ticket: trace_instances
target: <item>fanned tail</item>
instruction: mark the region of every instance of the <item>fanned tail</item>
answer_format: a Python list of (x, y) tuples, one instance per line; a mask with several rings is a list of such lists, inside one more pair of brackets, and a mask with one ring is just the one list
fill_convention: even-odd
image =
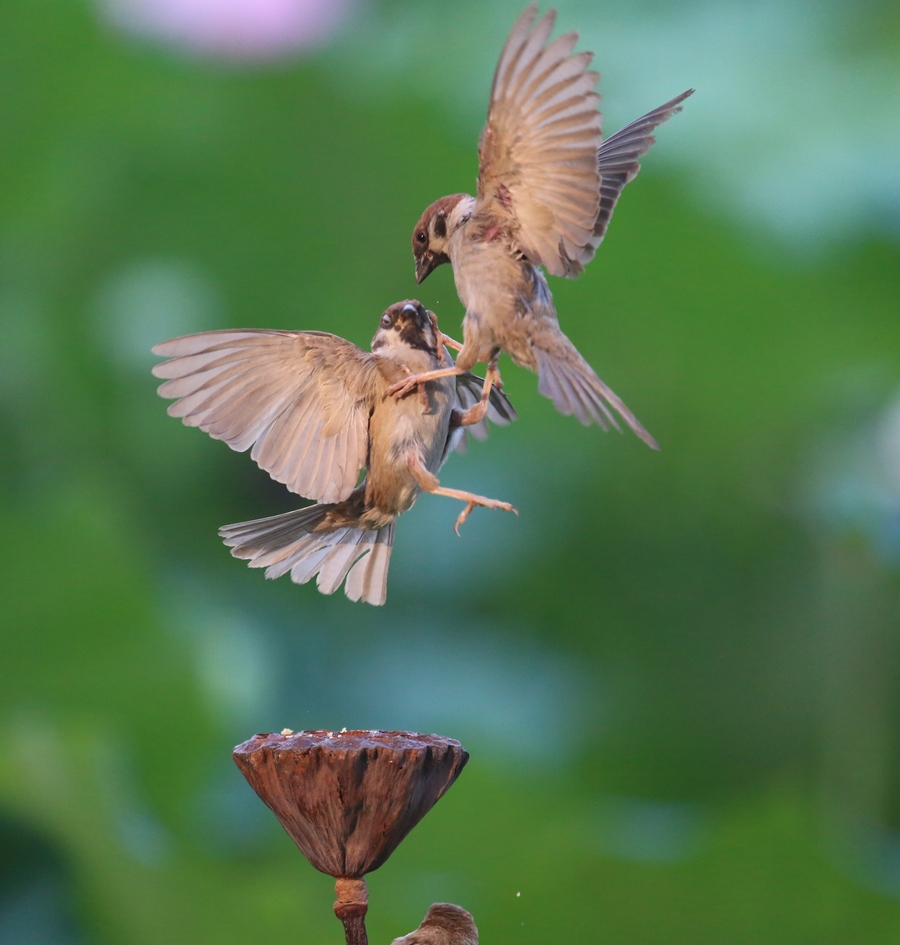
[(318, 574), (317, 585), (320, 592), (331, 595), (345, 582), (345, 594), (350, 600), (379, 605), (385, 603), (387, 576), (394, 535), (394, 522), (379, 529), (361, 528), (355, 525), (350, 510), (352, 500), (334, 505), (320, 504), (266, 518), (224, 526), (218, 530), (233, 556), (248, 560), (250, 567), (264, 567), (266, 578), (274, 579), (289, 572), (294, 583), (303, 584)]
[(620, 398), (600, 379), (570, 341), (562, 333), (554, 340), (553, 351), (537, 348), (532, 349), (536, 358), (540, 392), (553, 401), (557, 409), (564, 415), (575, 415), (584, 426), (595, 422), (604, 431), (611, 428), (620, 429), (617, 421), (610, 408), (621, 417), (638, 437), (654, 450), (658, 450), (659, 446)]

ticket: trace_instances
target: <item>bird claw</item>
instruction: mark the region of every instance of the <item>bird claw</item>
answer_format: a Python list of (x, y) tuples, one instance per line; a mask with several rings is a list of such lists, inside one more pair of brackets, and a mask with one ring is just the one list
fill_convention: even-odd
[(457, 518), (454, 527), (457, 536), (460, 536), (459, 527), (464, 524), (472, 510), (476, 507), (480, 506), (491, 509), (497, 509), (514, 513), (518, 515), (518, 511), (512, 504), (502, 501), (475, 497), (467, 502), (467, 505)]
[(486, 374), (486, 378), (490, 379), (492, 386), (502, 391), (504, 386), (499, 369), (495, 360), (489, 364)]
[(459, 515), (454, 525), (454, 530), (458, 537), (460, 537), (460, 526), (465, 523), (470, 513), (475, 507), (476, 503), (470, 501)]
[(404, 364), (403, 368), (409, 376), (395, 383), (388, 388), (384, 396), (385, 400), (388, 396), (394, 396), (399, 399), (405, 396), (417, 387), (419, 401), (427, 413), (430, 403), (426, 387), (426, 381), (420, 379), (420, 375), (414, 375)]
[(389, 386), (385, 395), (401, 398), (407, 394), (415, 387), (419, 387), (421, 395), (425, 395), (424, 382), (419, 381), (419, 375), (411, 375)]

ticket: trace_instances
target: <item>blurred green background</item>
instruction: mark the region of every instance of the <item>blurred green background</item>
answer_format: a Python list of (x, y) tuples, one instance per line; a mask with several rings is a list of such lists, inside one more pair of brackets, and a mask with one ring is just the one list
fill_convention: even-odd
[(693, 85), (699, 91), (667, 126), (619, 205), (608, 238), (582, 280), (552, 284), (565, 331), (662, 444), (656, 455), (630, 435), (603, 434), (555, 413), (528, 373), (501, 365), (520, 420), (447, 464), (443, 483), (513, 501), (521, 517), (476, 511), (458, 539), (451, 530), (458, 504), (426, 495), (399, 523), (386, 606), (378, 610), (264, 576), (231, 558), (215, 533), (220, 525), (294, 508), (297, 501), (242, 456), (167, 417), (151, 376), (150, 345), (179, 333), (232, 326), (330, 330), (366, 347), (387, 305), (416, 293), (457, 336), (462, 312), (446, 266), (416, 289), (409, 240), (414, 221), (433, 198), (474, 186), (475, 148), (495, 59), (520, 2), (401, 0), (6, 0), (0, 7), (0, 745), (0, 944), (340, 942), (331, 880), (312, 871), (230, 762), (231, 747), (259, 730), (356, 727), (434, 731), (461, 739), (473, 757), (457, 785), (371, 880), (370, 941), (384, 943), (416, 926), (432, 900), (457, 901), (474, 912), (485, 943), (602, 942), (610, 945), (891, 943), (900, 939), (900, 137), (900, 7), (890, 2), (560, 1), (560, 29), (578, 29), (597, 57), (607, 132)]

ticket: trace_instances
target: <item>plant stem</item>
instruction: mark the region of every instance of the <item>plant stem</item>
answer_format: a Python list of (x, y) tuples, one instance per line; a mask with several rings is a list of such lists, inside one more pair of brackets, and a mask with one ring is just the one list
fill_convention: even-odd
[(335, 914), (343, 922), (345, 931), (346, 945), (368, 945), (367, 935), (364, 918), (368, 908), (368, 893), (365, 881), (361, 878), (337, 878), (336, 883), (336, 892), (337, 900), (334, 905)]
[(364, 916), (352, 916), (342, 920), (344, 925), (346, 945), (368, 945), (368, 940)]

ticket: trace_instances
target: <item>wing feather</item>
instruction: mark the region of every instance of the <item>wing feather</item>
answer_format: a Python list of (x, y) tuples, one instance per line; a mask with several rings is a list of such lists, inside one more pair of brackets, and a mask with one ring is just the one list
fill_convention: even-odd
[[(334, 453), (336, 440), (336, 436), (326, 437), (323, 430), (323, 435), (318, 438), (317, 451), (312, 464), (314, 468), (313, 477), (313, 488), (317, 491), (323, 491), (327, 488), (334, 464)], [(357, 482), (353, 481), (354, 488)]]
[(674, 114), (681, 111), (681, 103), (695, 91), (690, 89), (670, 101), (635, 120), (605, 140), (598, 151), (598, 168), (601, 174), (600, 207), (592, 236), (577, 261), (582, 267), (592, 259), (606, 233), (611, 217), (624, 186), (636, 177), (640, 169), (639, 159), (646, 154), (655, 142), (651, 132)]
[(597, 151), (601, 143), (599, 98), (594, 90), (599, 76), (587, 69), (593, 55), (587, 52), (571, 55), (578, 35), (570, 32), (547, 44), (556, 17), (552, 9), (535, 23), (537, 4), (530, 4), (515, 23), (499, 59), (492, 89), (487, 121), (479, 147), (480, 169), (475, 213), (510, 224), (520, 248), (531, 260), (557, 275), (569, 274), (592, 235), (600, 204), (600, 175), (597, 165)]
[(159, 389), (160, 396), (176, 399), (167, 410), (189, 426), (196, 426), (240, 452), (253, 447), (251, 457), (270, 475), (296, 493), (326, 503), (341, 501), (349, 497), (366, 462), (369, 414), (374, 401), (377, 370), (372, 355), (336, 336), (320, 332), (293, 332), (250, 329), (206, 332), (170, 340), (154, 347), (154, 353), (170, 359), (156, 366), (153, 373), (164, 380)]

